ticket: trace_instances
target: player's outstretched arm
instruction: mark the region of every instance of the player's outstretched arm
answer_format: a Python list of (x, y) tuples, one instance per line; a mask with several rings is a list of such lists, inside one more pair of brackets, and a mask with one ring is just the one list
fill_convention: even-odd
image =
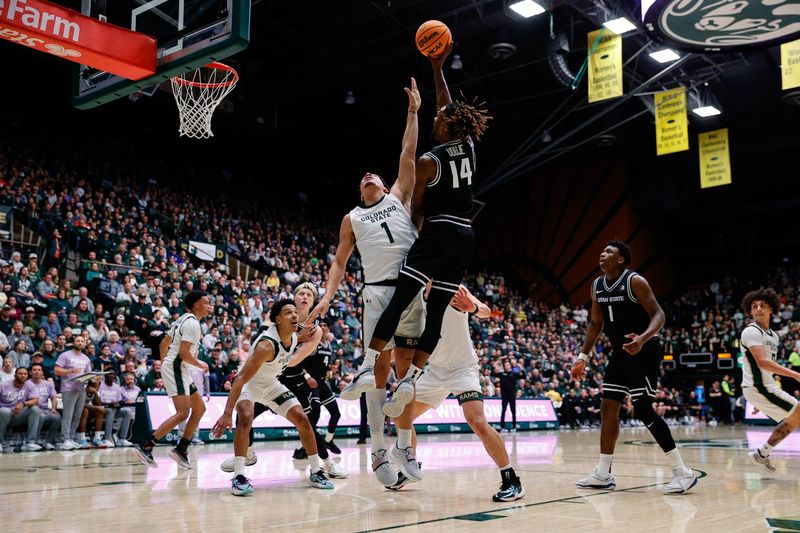
[(581, 354), (587, 356), (587, 360), (579, 357), (575, 362), (570, 372), (570, 376), (575, 380), (582, 380), (585, 374), (585, 370), (588, 356), (592, 351), (603, 328), (604, 323), (601, 309), (595, 298), (594, 291), (590, 290), (592, 302), (587, 328), (587, 332), (586, 337), (581, 349)]
[(626, 334), (625, 337), (631, 341), (622, 346), (627, 353), (634, 355), (640, 351), (643, 345), (659, 332), (665, 322), (665, 314), (657, 301), (649, 284), (643, 276), (639, 275), (635, 275), (630, 279), (631, 287), (636, 298), (648, 314), (651, 320), (646, 331), (641, 333), (633, 332)]
[(491, 310), (489, 306), (478, 299), (465, 287), (462, 284), (454, 296), (451, 303), (459, 311), (471, 313), (482, 319), (489, 318), (491, 315)]
[(417, 86), (416, 81), (412, 76), (411, 81), (411, 88), (404, 88), (408, 96), (409, 101), (406, 126), (403, 138), (401, 153), (399, 162), (398, 177), (392, 187), (390, 192), (400, 199), (409, 215), (411, 214), (411, 203), (415, 181), (415, 162), (418, 137), (418, 113), (421, 103), (421, 98)]
[(306, 358), (315, 351), (322, 337), (322, 329), (318, 327), (315, 333), (311, 340), (301, 345), (287, 364), (288, 367), (294, 367), (301, 363)]
[(346, 269), (346, 265), (353, 251), (355, 244), (355, 236), (349, 214), (346, 214), (343, 219), (340, 228), (339, 241), (334, 259), (328, 271), (328, 278), (325, 293), (313, 310), (310, 315), (315, 317), (320, 316), (325, 316), (328, 311), (330, 303), (338, 289), (344, 275)]
[(772, 360), (762, 345), (750, 345), (746, 347), (753, 355), (759, 368), (769, 372), (794, 379), (800, 383), (800, 373), (783, 366)]
[(451, 52), (453, 47), (453, 42), (451, 41), (447, 46), (444, 52), (440, 55), (436, 57), (429, 57), (433, 68), (437, 100), (437, 105), (439, 109), (444, 106), (452, 102), (451, 96), (443, 73), (443, 66), (444, 62)]

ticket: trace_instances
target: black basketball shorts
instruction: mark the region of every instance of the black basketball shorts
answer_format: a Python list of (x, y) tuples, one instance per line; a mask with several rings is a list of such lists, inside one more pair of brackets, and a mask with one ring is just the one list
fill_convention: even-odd
[(659, 339), (651, 339), (642, 348), (640, 352), (635, 355), (628, 354), (621, 347), (615, 347), (604, 375), (602, 397), (622, 402), (629, 395), (634, 402), (645, 396), (655, 397), (656, 389), (662, 356), (662, 345)]
[(318, 386), (317, 388), (312, 390), (313, 396), (319, 401), (321, 405), (326, 405), (336, 400), (336, 396), (331, 390), (328, 385), (325, 381), (320, 379), (321, 380), (317, 380)]
[(473, 229), (467, 219), (448, 220), (438, 216), (426, 220), (419, 236), (409, 251), (405, 263), (401, 269), (401, 274), (412, 278), (423, 285), (432, 280), (440, 282), (440, 284), (433, 283), (435, 288), (456, 292), (468, 264), (472, 257), (475, 245)]
[(299, 402), (303, 410), (307, 415), (310, 411), (310, 404), (312, 392), (303, 375), (289, 377), (284, 375), (279, 376), (279, 381), (287, 387), (295, 396)]

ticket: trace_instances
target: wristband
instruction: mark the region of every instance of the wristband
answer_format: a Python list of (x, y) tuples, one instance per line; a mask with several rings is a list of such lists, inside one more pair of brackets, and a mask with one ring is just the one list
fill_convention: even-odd
[(588, 362), (589, 358), (590, 357), (586, 354), (582, 352), (578, 355), (578, 359), (579, 359), (585, 362)]
[(472, 314), (477, 314), (479, 311), (479, 306), (476, 302), (475, 306), (475, 310), (470, 313)]
[(306, 372), (305, 371), (303, 375), (306, 380), (307, 380), (311, 378), (310, 374)]

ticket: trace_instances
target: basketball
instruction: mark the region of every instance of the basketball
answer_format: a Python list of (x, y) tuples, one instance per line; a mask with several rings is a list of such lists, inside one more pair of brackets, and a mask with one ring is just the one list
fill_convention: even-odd
[(438, 57), (445, 51), (452, 39), (451, 33), (448, 27), (443, 23), (437, 20), (428, 20), (419, 27), (416, 33), (416, 45), (418, 50), (427, 57)]

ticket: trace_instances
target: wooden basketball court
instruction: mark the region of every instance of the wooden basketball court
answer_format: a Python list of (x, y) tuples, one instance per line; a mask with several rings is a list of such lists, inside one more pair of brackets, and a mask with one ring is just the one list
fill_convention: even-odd
[(663, 496), (658, 487), (672, 477), (662, 454), (644, 428), (622, 429), (614, 463), (617, 490), (595, 492), (577, 489), (572, 482), (588, 473), (596, 463), (598, 430), (570, 430), (506, 434), (506, 443), (528, 495), (515, 503), (493, 503), (490, 498), (499, 485), (499, 475), (473, 435), (421, 436), (418, 452), (426, 478), (398, 492), (386, 491), (368, 470), (369, 447), (355, 445), (353, 440), (341, 441), (342, 463), (350, 473), (349, 479), (335, 481), (334, 491), (316, 490), (305, 485), (306, 472), (295, 469), (291, 457), (294, 441), (257, 443), (258, 463), (246, 471), (257, 491), (251, 497), (239, 498), (229, 494), (229, 475), (220, 471), (219, 465), (233, 451), (230, 443), (191, 448), (195, 470), (181, 470), (167, 457), (168, 447), (155, 449), (159, 467), (150, 470), (136, 462), (130, 449), (4, 454), (0, 457), (1, 530), (15, 533), (48, 531), (71, 532), (148, 530), (189, 532), (240, 531), (487, 531), (490, 527), (505, 531), (723, 532), (800, 531), (800, 434), (785, 441), (784, 451), (774, 455), (779, 471), (772, 474), (749, 462), (746, 450), (766, 440), (768, 428), (695, 426), (673, 429), (687, 463), (704, 476), (688, 496)]

